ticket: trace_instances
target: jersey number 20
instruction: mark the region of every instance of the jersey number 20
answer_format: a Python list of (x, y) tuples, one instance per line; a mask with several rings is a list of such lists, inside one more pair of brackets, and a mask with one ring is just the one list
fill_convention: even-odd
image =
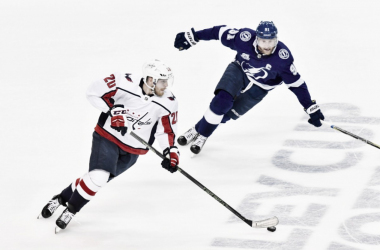
[(104, 80), (106, 84), (107, 82), (107, 86), (110, 88), (114, 87), (116, 85), (115, 81), (115, 77), (114, 74), (111, 74), (110, 77), (106, 77)]

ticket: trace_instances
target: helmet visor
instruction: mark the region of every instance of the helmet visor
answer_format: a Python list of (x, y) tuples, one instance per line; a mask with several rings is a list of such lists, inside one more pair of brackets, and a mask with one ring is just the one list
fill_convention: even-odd
[(170, 76), (166, 79), (154, 79), (153, 82), (155, 86), (156, 84), (156, 89), (157, 87), (160, 88), (172, 88), (174, 81), (174, 77), (172, 75), (168, 75)]

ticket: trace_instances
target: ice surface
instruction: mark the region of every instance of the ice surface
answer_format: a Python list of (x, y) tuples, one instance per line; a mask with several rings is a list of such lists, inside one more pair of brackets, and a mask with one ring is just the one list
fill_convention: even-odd
[(46, 220), (35, 219), (46, 202), (87, 170), (91, 144), (91, 135), (99, 114), (85, 99), (85, 90), (92, 81), (118, 71), (138, 73), (145, 59), (159, 58), (172, 67), (175, 75), (174, 92), (179, 101), (179, 133), (184, 132), (202, 117), (213, 95), (213, 89), (235, 53), (217, 41), (201, 42), (189, 51), (177, 52), (173, 46), (175, 34), (193, 27), (197, 30), (223, 24), (238, 28), (247, 27), (255, 28), (261, 20), (273, 20), (279, 29), (279, 37), (292, 51), (297, 69), (307, 83), (313, 99), (317, 99), (328, 122), (380, 144), (379, 57), (379, 1), (292, 1), (219, 0), (203, 1), (120, 1), (75, 1), (19, 0), (0, 2), (1, 21), (0, 60), (2, 95), (0, 100), (3, 113), (0, 133), (1, 139), (1, 232), (0, 249), (197, 249), (202, 250), (231, 249), (351, 250), (380, 249), (380, 151), (326, 126), (316, 130), (307, 123), (307, 117), (294, 95), (283, 85), (272, 91), (264, 101), (240, 119), (221, 126), (207, 142), (201, 154), (191, 159), (189, 148), (181, 147), (180, 166), (248, 219), (257, 220), (277, 216), (281, 222), (273, 234), (264, 229), (252, 229), (179, 173), (171, 174), (161, 168), (159, 158), (151, 152), (140, 158), (135, 166), (103, 188), (96, 196), (75, 218), (67, 229), (55, 236), (54, 231), (56, 215)]

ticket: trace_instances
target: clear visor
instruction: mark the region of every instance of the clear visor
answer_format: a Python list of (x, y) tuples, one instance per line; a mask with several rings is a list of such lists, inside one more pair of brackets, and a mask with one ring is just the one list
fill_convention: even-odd
[(153, 82), (155, 86), (156, 84), (156, 88), (161, 88), (159, 89), (166, 88), (172, 88), (174, 81), (174, 77), (170, 75), (168, 79), (157, 79), (159, 80), (154, 79)]
[(257, 43), (260, 48), (265, 49), (273, 49), (277, 44), (277, 38), (270, 39), (266, 39), (258, 38)]

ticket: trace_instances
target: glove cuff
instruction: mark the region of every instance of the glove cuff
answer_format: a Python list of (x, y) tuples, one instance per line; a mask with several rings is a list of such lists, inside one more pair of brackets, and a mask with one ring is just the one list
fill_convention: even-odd
[(306, 113), (310, 115), (318, 111), (319, 109), (320, 111), (320, 108), (318, 104), (317, 105), (315, 100), (313, 100), (312, 103), (313, 104), (306, 109), (305, 110)]
[(116, 104), (110, 109), (119, 108), (124, 108), (124, 105), (122, 104)]
[(193, 28), (191, 28), (191, 30), (185, 32), (184, 36), (188, 43), (192, 46), (194, 46), (198, 43), (199, 39), (196, 38), (196, 36), (195, 32)]
[(195, 30), (193, 29), (195, 28), (191, 28), (191, 30), (193, 34), (194, 38), (196, 42), (199, 42), (199, 37), (197, 35)]
[(171, 147), (166, 147), (168, 148), (164, 149), (163, 154), (165, 157), (170, 153), (175, 153), (179, 155), (180, 154), (178, 148), (175, 146), (169, 146)]

